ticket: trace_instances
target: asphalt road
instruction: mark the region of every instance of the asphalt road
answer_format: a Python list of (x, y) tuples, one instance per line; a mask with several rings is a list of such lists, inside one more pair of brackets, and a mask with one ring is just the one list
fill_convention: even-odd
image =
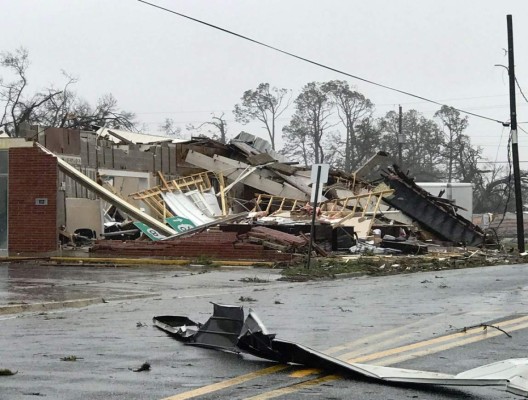
[[(252, 269), (220, 269), (205, 273), (196, 270), (155, 267), (135, 268), (102, 268), (0, 265), (0, 367), (19, 372), (13, 376), (0, 376), (0, 400), (15, 400), (32, 398), (65, 399), (256, 399), (283, 398), (364, 399), (514, 399), (518, 397), (493, 388), (464, 388), (388, 386), (354, 380), (300, 367), (278, 365), (253, 358), (182, 345), (151, 325), (154, 315), (185, 315), (203, 323), (213, 311), (210, 302), (244, 305), (255, 309), (269, 330), (281, 338), (298, 342), (346, 360), (453, 373), (508, 358), (527, 357), (528, 321), (528, 265), (491, 267), (371, 278), (366, 277), (307, 283), (277, 282), (278, 274), (275, 270)], [(461, 328), (492, 322), (511, 334), (511, 338), (498, 330), (477, 328), (461, 334)], [(133, 372), (145, 362), (152, 364), (149, 372)], [(243, 278), (257, 278), (266, 282), (242, 282)], [(251, 297), (255, 301), (242, 303), (241, 297)], [(77, 361), (61, 361), (72, 355)]]

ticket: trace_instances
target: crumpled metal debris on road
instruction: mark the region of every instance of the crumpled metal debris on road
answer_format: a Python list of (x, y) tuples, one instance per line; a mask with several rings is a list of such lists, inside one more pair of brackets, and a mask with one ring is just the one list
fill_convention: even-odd
[(423, 385), (473, 386), (496, 386), (516, 395), (528, 397), (528, 358), (510, 359), (489, 364), (455, 374), (450, 374), (346, 362), (298, 343), (277, 339), (275, 334), (270, 334), (256, 313), (252, 309), (244, 320), (243, 306), (223, 305), (213, 303), (214, 307), (213, 315), (203, 324), (195, 322), (184, 316), (157, 316), (153, 318), (154, 325), (181, 341), (189, 345), (239, 353), (246, 353), (262, 358), (288, 364), (299, 364), (312, 368), (317, 368), (340, 373), (350, 377), (367, 379), (383, 383), (405, 383)]

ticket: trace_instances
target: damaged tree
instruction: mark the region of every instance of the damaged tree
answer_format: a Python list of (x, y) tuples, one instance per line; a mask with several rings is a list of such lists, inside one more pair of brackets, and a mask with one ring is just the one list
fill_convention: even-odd
[(269, 137), (272, 148), (275, 151), (276, 127), (276, 121), (284, 112), (290, 104), (290, 99), (285, 99), (289, 91), (283, 88), (280, 89), (275, 87), (271, 88), (269, 83), (262, 83), (254, 90), (249, 90), (245, 91), (241, 99), (242, 103), (235, 105), (234, 113), (236, 121), (246, 124), (253, 120), (257, 120), (263, 123)]
[(0, 66), (5, 67), (15, 75), (15, 80), (11, 82), (4, 82), (0, 80), (0, 98), (4, 103), (4, 108), (0, 124), (10, 136), (17, 137), (20, 133), (20, 126), (25, 123), (29, 123), (36, 110), (54, 97), (63, 92), (49, 89), (45, 92), (39, 92), (28, 98), (25, 97), (25, 90), (28, 84), (27, 71), (29, 64), (29, 54), (26, 48), (19, 48), (12, 52), (4, 52), (0, 54)]
[(92, 125), (135, 130), (135, 114), (119, 109), (117, 101), (112, 94), (107, 94), (100, 97), (94, 107), (77, 96), (77, 94), (69, 88), (78, 81), (63, 71), (66, 81), (62, 90), (57, 90), (52, 86), (37, 92), (32, 95), (27, 95), (28, 82), (29, 54), (27, 50), (22, 47), (12, 52), (4, 52), (0, 54), (0, 66), (4, 67), (14, 75), (14, 80), (10, 82), (0, 81), (0, 103), (2, 103), (3, 112), (0, 121), (0, 126), (12, 137), (23, 136), (22, 127), (37, 124), (47, 127), (53, 127), (79, 129), (91, 129)]
[[(325, 158), (325, 142), (324, 137), (331, 125), (329, 121), (333, 105), (329, 90), (325, 85), (315, 82), (311, 82), (306, 85), (295, 101), (296, 110), (289, 125), (283, 129), (287, 142), (284, 148), (283, 152), (297, 157), (302, 154), (305, 165), (323, 163), (327, 161), (328, 154)], [(298, 154), (300, 148), (302, 153)]]
[(345, 81), (334, 80), (326, 83), (323, 87), (333, 96), (339, 117), (345, 129), (345, 136), (344, 143), (340, 143), (344, 148), (344, 168), (345, 172), (350, 173), (363, 163), (369, 157), (375, 152), (370, 148), (365, 149), (365, 139), (369, 137), (362, 138), (358, 137), (360, 126), (366, 123), (372, 114), (373, 108), (372, 102), (359, 92), (351, 90), (349, 84)]

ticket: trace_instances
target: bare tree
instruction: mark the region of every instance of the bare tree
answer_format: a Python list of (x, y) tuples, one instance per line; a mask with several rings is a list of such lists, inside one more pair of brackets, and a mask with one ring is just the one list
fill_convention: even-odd
[(95, 107), (91, 107), (86, 101), (81, 100), (78, 107), (72, 114), (72, 127), (87, 127), (91, 125), (105, 126), (111, 128), (131, 130), (136, 130), (135, 114), (131, 112), (119, 109), (117, 99), (110, 93), (102, 96), (98, 99)]
[(3, 113), (0, 124), (10, 136), (19, 136), (20, 125), (25, 122), (30, 122), (36, 110), (48, 102), (54, 97), (63, 92), (50, 89), (43, 92), (38, 92), (30, 97), (25, 97), (25, 90), (28, 84), (27, 72), (29, 65), (29, 54), (27, 49), (19, 48), (12, 52), (4, 52), (0, 53), (0, 66), (5, 68), (14, 75), (14, 80), (9, 82), (0, 81), (0, 99), (4, 102)]
[(8, 82), (0, 81), (0, 100), (3, 104), (3, 113), (0, 125), (4, 127), (5, 131), (12, 136), (20, 136), (20, 126), (24, 123), (55, 127), (74, 128), (90, 128), (94, 125), (135, 130), (135, 117), (134, 113), (119, 110), (116, 98), (111, 94), (102, 95), (94, 106), (83, 100), (69, 87), (78, 81), (63, 71), (66, 81), (62, 90), (58, 90), (53, 87), (46, 88), (30, 96), (26, 95), (28, 81), (27, 72), (29, 65), (29, 56), (27, 50), (22, 47), (12, 52), (6, 52), (0, 53), (0, 66), (5, 68), (14, 76), (14, 80)]
[[(508, 173), (507, 169), (490, 164), (491, 169), (486, 171), (482, 171), (482, 184), (474, 186), (474, 213), (490, 212), (495, 213), (502, 213), (505, 211), (515, 212), (514, 183), (512, 175)], [(524, 205), (528, 200), (528, 171), (521, 171), (521, 183)]]
[[(227, 122), (224, 118), (224, 112), (219, 117), (212, 113), (211, 121), (204, 122), (196, 127), (191, 124), (187, 126), (187, 130), (193, 130), (204, 136), (208, 136), (215, 140), (217, 140), (222, 143), (227, 143)], [(213, 130), (210, 129), (206, 129), (207, 135), (201, 130), (205, 128), (213, 128)]]
[(257, 120), (263, 123), (266, 130), (269, 136), (272, 147), (275, 150), (276, 128), (276, 122), (278, 117), (280, 117), (290, 104), (290, 99), (286, 99), (286, 95), (290, 92), (286, 89), (270, 88), (269, 83), (262, 83), (254, 90), (249, 90), (245, 91), (241, 99), (243, 103), (235, 105), (234, 113), (236, 121), (241, 123), (246, 124), (253, 120)]
[(159, 126), (159, 130), (163, 132), (166, 135), (171, 137), (180, 138), (181, 136), (181, 128), (175, 125), (174, 119), (170, 118), (166, 118), (163, 123)]

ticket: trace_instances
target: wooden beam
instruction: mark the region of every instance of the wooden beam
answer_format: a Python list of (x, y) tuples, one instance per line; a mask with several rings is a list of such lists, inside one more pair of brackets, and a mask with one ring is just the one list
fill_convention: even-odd
[(163, 185), (167, 191), (171, 192), (171, 190), (168, 185), (167, 182), (164, 177), (162, 172), (161, 171), (157, 171), (157, 173)]

